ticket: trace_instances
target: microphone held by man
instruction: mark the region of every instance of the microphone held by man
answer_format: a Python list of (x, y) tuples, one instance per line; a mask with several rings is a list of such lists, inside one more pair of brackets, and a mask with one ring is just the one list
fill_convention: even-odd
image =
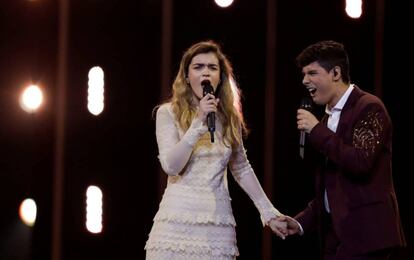
[[(299, 154), (302, 159), (304, 159), (305, 142), (306, 136), (306, 131), (303, 129), (300, 130), (299, 150)], [(312, 102), (310, 98), (306, 97), (303, 97), (301, 101), (300, 108), (298, 109), (303, 109), (309, 111), (313, 110), (312, 109)], [(300, 128), (300, 124), (298, 120), (298, 128)], [(299, 118), (298, 119), (299, 121)], [(303, 125), (303, 122), (302, 123)]]
[[(210, 112), (207, 116), (207, 123), (208, 131), (210, 132), (211, 140), (212, 144), (214, 141), (215, 123), (215, 114), (214, 112)], [(204, 80), (200, 83), (203, 87), (203, 96), (210, 94), (214, 95), (214, 90), (209, 80)]]

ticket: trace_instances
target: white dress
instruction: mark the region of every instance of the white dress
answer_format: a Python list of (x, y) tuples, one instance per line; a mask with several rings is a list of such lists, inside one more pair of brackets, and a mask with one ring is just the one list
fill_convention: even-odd
[[(186, 132), (182, 131), (177, 122), (170, 103), (161, 106), (157, 111), (156, 124), (156, 133), (159, 150), (159, 160), (164, 171), (169, 175), (167, 185), (150, 233), (145, 246), (147, 260), (182, 260), (187, 259), (206, 260), (235, 259), (239, 254), (236, 242), (235, 221), (232, 211), (231, 202), (227, 185), (227, 165), (235, 179), (253, 201), (260, 213), (263, 224), (280, 213), (274, 207), (263, 191), (246, 156), (245, 150), (242, 144), (235, 150), (223, 144), (222, 133), (222, 125), (216, 120), (215, 142), (211, 144), (210, 135), (206, 126), (199, 119), (194, 119), (190, 127)], [(174, 146), (174, 152), (170, 152)]]

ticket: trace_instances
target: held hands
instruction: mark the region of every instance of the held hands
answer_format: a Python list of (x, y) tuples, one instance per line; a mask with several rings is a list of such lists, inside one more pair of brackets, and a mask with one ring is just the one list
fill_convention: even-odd
[(204, 122), (205, 121), (208, 114), (208, 113), (213, 112), (217, 112), (217, 107), (219, 102), (219, 98), (215, 98), (215, 96), (209, 93), (205, 95), (199, 102), (198, 118), (202, 121)]
[(280, 217), (275, 217), (269, 220), (268, 225), (271, 229), (277, 236), (283, 239), (285, 239), (288, 234), (287, 223), (286, 221), (281, 220), (282, 216), (278, 216)]
[(293, 218), (289, 216), (283, 215), (271, 219), (268, 224), (269, 226), (276, 235), (283, 239), (284, 239), (289, 235), (301, 234), (302, 231), (298, 222)]

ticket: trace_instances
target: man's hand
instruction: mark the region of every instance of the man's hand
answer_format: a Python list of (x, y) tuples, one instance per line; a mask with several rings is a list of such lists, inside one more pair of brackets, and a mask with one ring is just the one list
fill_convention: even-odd
[(278, 221), (281, 222), (285, 222), (287, 226), (287, 235), (301, 234), (303, 232), (298, 222), (293, 218), (289, 216), (284, 215), (279, 217), (278, 216)]

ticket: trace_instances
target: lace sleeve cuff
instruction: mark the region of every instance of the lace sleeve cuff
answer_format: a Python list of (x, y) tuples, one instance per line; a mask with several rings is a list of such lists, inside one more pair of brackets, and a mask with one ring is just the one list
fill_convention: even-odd
[(270, 220), (276, 216), (280, 216), (282, 215), (272, 204), (268, 199), (269, 198), (265, 197), (257, 201), (254, 201), (254, 203), (256, 207), (260, 213), (263, 226), (267, 225), (267, 224)]

